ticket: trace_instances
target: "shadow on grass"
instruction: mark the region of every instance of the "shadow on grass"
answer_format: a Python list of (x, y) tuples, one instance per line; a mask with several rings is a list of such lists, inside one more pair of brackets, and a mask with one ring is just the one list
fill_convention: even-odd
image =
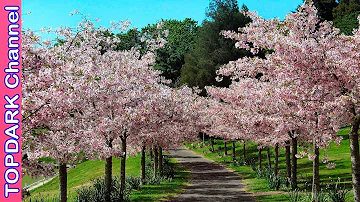
[(204, 159), (200, 158), (188, 158), (192, 155), (184, 154), (177, 154), (171, 157), (176, 157), (180, 159), (181, 165), (191, 171), (191, 184), (185, 188), (183, 192), (179, 196), (175, 197), (169, 199), (168, 202), (220, 202), (224, 201), (229, 202), (236, 201), (253, 202), (252, 194), (246, 192), (241, 190), (243, 187), (241, 183), (241, 177), (233, 172), (224, 169), (224, 167), (217, 163), (209, 162)]
[(189, 172), (185, 171), (185, 168), (179, 165), (176, 165), (175, 167), (177, 171), (176, 175), (173, 177), (171, 181), (166, 181), (159, 184), (153, 185), (145, 185), (140, 188), (140, 190), (136, 190), (132, 192), (130, 198), (132, 202), (153, 202), (162, 200), (162, 201), (169, 197), (173, 196), (178, 193), (186, 187), (186, 183), (187, 183), (190, 176)]

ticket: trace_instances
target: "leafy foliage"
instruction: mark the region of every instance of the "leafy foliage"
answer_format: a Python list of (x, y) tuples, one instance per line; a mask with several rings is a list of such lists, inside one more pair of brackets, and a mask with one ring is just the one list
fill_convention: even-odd
[(209, 85), (228, 86), (231, 81), (226, 78), (223, 82), (219, 83), (215, 80), (217, 68), (221, 65), (249, 54), (247, 51), (236, 49), (232, 40), (223, 38), (219, 33), (223, 30), (234, 30), (234, 31), (250, 22), (249, 18), (244, 16), (239, 10), (237, 1), (233, 0), (212, 0), (206, 13), (207, 19), (202, 22), (202, 26), (199, 31), (199, 36), (195, 41), (195, 48), (185, 55), (185, 63), (181, 71), (181, 83), (185, 83), (191, 86), (198, 86), (202, 88)]

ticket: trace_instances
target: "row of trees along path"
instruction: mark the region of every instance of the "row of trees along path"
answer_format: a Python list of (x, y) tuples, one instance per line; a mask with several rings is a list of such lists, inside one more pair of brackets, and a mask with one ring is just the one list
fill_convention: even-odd
[[(113, 24), (112, 30), (101, 27), (96, 27), (94, 22), (85, 17), (76, 29), (66, 28), (60, 28), (54, 31), (60, 39), (58, 44), (54, 45), (49, 41), (41, 41), (39, 36), (30, 30), (25, 31), (23, 37), (23, 163), (24, 171), (31, 175), (50, 175), (54, 170), (54, 163), (41, 161), (45, 159), (53, 159), (59, 166), (60, 202), (68, 201), (67, 178), (67, 164), (76, 164), (84, 158), (106, 160), (105, 166), (105, 201), (110, 201), (111, 193), (112, 165), (112, 157), (121, 158), (121, 185), (118, 191), (123, 195), (125, 188), (125, 181), (126, 159), (129, 154), (138, 152), (142, 153), (142, 179), (145, 179), (145, 148), (159, 148), (160, 154), (162, 149), (177, 148), (185, 141), (193, 141), (196, 137), (196, 131), (202, 128), (200, 119), (204, 100), (186, 86), (174, 89), (168, 86), (169, 81), (160, 76), (161, 72), (154, 70), (152, 66), (155, 61), (154, 51), (165, 44), (165, 40), (160, 37), (161, 23), (156, 28), (160, 31), (143, 36), (142, 40), (146, 47), (146, 52), (141, 52), (141, 47), (134, 47), (126, 51), (116, 51), (116, 45), (120, 40), (107, 34), (114, 29), (126, 29), (129, 25), (128, 20)], [(77, 10), (73, 14), (81, 14)]]
[[(336, 133), (339, 129), (347, 124), (352, 126), (350, 134), (350, 144), (354, 197), (354, 201), (360, 201), (360, 165), (358, 132), (360, 123), (359, 86), (359, 62), (360, 58), (359, 51), (360, 33), (359, 29), (354, 30), (352, 36), (347, 36), (340, 33), (339, 29), (333, 27), (331, 22), (321, 22), (318, 17), (317, 12), (311, 1), (307, 1), (297, 11), (287, 15), (284, 20), (274, 19), (267, 20), (260, 17), (254, 12), (243, 12), (253, 20), (250, 24), (243, 28), (239, 28), (239, 32), (229, 31), (224, 31), (223, 36), (236, 40), (236, 47), (251, 51), (256, 57), (242, 57), (223, 66), (217, 71), (220, 81), (222, 76), (231, 76), (233, 81), (229, 88), (207, 87), (207, 91), (215, 100), (209, 108), (209, 114), (213, 115), (208, 134), (228, 140), (242, 139), (258, 143), (259, 153), (262, 148), (285, 146), (287, 153), (287, 167), (290, 168), (290, 144), (292, 148), (291, 168), (288, 172), (292, 188), (297, 188), (297, 158), (303, 158), (306, 154), (313, 163), (312, 201), (316, 199), (320, 190), (319, 153), (319, 148), (328, 148), (332, 140), (339, 144), (341, 139)], [(305, 147), (304, 151), (298, 151), (298, 143)], [(329, 162), (327, 168), (333, 168), (335, 164)], [(327, 156), (321, 161), (328, 162)]]

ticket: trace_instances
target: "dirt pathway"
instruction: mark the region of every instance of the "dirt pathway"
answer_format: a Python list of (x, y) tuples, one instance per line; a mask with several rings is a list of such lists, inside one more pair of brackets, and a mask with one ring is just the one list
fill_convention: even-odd
[(183, 148), (176, 151), (171, 151), (170, 156), (176, 159), (191, 172), (191, 176), (190, 185), (186, 187), (184, 191), (176, 197), (168, 199), (168, 202), (232, 202), (253, 202), (255, 201), (250, 193), (244, 191), (240, 176), (226, 169), (219, 164), (204, 158), (187, 149)]

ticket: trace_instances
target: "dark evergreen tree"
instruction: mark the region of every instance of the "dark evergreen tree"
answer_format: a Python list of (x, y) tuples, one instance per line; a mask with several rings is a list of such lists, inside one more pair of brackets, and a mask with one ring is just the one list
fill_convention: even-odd
[(338, 4), (336, 1), (337, 0), (313, 0), (313, 2), (315, 6), (318, 10), (318, 14), (321, 21), (331, 21), (334, 19), (332, 11)]
[[(185, 53), (192, 49), (194, 45), (194, 41), (198, 34), (198, 30), (197, 21), (187, 18), (183, 21), (175, 20), (162, 20), (163, 24), (162, 29), (163, 31), (167, 30), (169, 35), (165, 37), (165, 33), (164, 31), (161, 36), (165, 38), (167, 42), (164, 47), (156, 50), (156, 61), (153, 68), (163, 71), (162, 76), (168, 79), (172, 79), (172, 86), (177, 85), (179, 76), (180, 76), (181, 68), (185, 62), (184, 57)], [(148, 33), (152, 33), (156, 30), (157, 24), (145, 26), (142, 30), (142, 34)]]
[(360, 13), (360, 0), (340, 0), (339, 4), (337, 7), (333, 9), (334, 25), (341, 30), (344, 34), (351, 35), (353, 30), (353, 29), (358, 27), (358, 22), (357, 18)]
[[(191, 86), (198, 86), (203, 89), (206, 86), (213, 85), (227, 87), (230, 83), (230, 79), (226, 78), (221, 82), (216, 82), (216, 70), (222, 65), (243, 56), (250, 55), (248, 51), (235, 48), (235, 42), (230, 39), (226, 39), (221, 35), (221, 31), (228, 30), (238, 31), (238, 27), (243, 27), (250, 22), (249, 18), (244, 16), (240, 11), (236, 0), (212, 0), (207, 10), (206, 14), (207, 18), (203, 21), (199, 31), (199, 35), (195, 42), (195, 47), (185, 55), (185, 63), (181, 71), (181, 83), (185, 83)], [(244, 5), (242, 9), (247, 9)]]

